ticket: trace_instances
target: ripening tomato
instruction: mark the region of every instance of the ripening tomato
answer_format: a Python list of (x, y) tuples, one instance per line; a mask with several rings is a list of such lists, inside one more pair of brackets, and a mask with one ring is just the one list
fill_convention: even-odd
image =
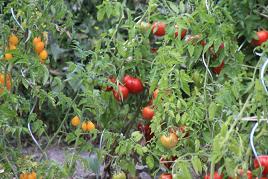
[(80, 118), (77, 116), (73, 117), (71, 120), (71, 124), (75, 127), (79, 125), (80, 123)]
[[(109, 77), (108, 81), (112, 83), (116, 83), (116, 78), (114, 76), (110, 76), (112, 77)], [(106, 89), (106, 91), (112, 91), (113, 89), (113, 87), (111, 86), (107, 86)]]
[(21, 173), (19, 177), (19, 179), (28, 179), (28, 174), (26, 173)]
[(8, 49), (11, 50), (15, 50), (16, 48), (16, 46), (11, 44), (10, 43)]
[(36, 46), (36, 44), (42, 41), (41, 38), (42, 37), (37, 36), (39, 37), (35, 37), (33, 40), (33, 45)]
[(251, 43), (256, 46), (260, 46), (260, 45), (268, 40), (268, 31), (264, 30), (260, 31), (259, 30), (256, 34), (258, 38), (259, 39), (253, 39)]
[(48, 54), (46, 50), (45, 49), (43, 50), (39, 53), (39, 56), (40, 60), (44, 61), (48, 58)]
[(2, 94), (4, 90), (3, 86), (4, 88), (4, 85), (9, 92), (11, 89), (11, 76), (9, 75), (5, 75), (1, 73), (0, 74), (0, 94)]
[(90, 131), (95, 129), (95, 124), (93, 122), (89, 121), (87, 121), (86, 125), (87, 131)]
[[(242, 174), (245, 172), (241, 169), (238, 169), (238, 176), (236, 175), (234, 179), (241, 179), (245, 176)], [(249, 169), (247, 172), (247, 179), (252, 179), (253, 176), (251, 171)], [(232, 177), (228, 177), (228, 179), (233, 179)]]
[[(214, 172), (214, 176), (213, 179), (223, 179), (224, 178), (223, 174), (219, 175), (218, 172)], [(210, 179), (210, 174), (206, 175), (205, 175), (204, 179)]]
[(170, 132), (168, 136), (162, 135), (160, 138), (160, 140), (162, 144), (165, 148), (170, 149), (176, 146), (178, 142), (178, 138), (176, 134), (172, 132)]
[(157, 36), (164, 36), (165, 35), (165, 31), (166, 25), (164, 22), (154, 22), (152, 26), (152, 33)]
[(173, 156), (168, 158), (161, 157), (160, 159), (160, 163), (162, 163), (167, 169), (171, 169), (170, 168), (173, 163), (177, 158), (177, 156)]
[(116, 100), (119, 101), (124, 100), (128, 98), (129, 91), (127, 87), (120, 85), (118, 85), (118, 91), (114, 90), (113, 89), (113, 94)]
[(4, 55), (4, 59), (7, 60), (11, 60), (13, 57), (13, 55), (9, 53), (7, 53)]
[(142, 111), (142, 117), (147, 120), (151, 120), (153, 118), (154, 114), (154, 109), (149, 106), (147, 106), (143, 108)]
[(12, 45), (16, 46), (19, 42), (19, 40), (17, 36), (13, 34), (10, 35), (8, 40), (10, 45)]
[(212, 68), (214, 69), (212, 69), (214, 73), (219, 74), (220, 74), (220, 73), (224, 67), (224, 59), (221, 64), (219, 66), (215, 67)]
[(148, 31), (150, 29), (151, 25), (150, 23), (144, 22), (140, 22), (138, 25), (139, 29), (142, 31)]
[[(188, 29), (181, 29), (181, 39), (182, 39), (186, 36), (187, 30)], [(179, 26), (175, 25), (176, 30), (175, 32), (175, 36), (177, 39), (178, 33), (178, 27)]]
[(36, 173), (37, 172), (33, 172), (29, 174), (28, 175), (28, 179), (36, 179), (37, 178)]
[(160, 175), (159, 179), (172, 179), (172, 175), (168, 173), (164, 173)]
[[(268, 155), (261, 155), (263, 156), (258, 156), (258, 158), (262, 167), (263, 167), (263, 171), (262, 174), (264, 175), (268, 175)], [(254, 166), (256, 169), (259, 168), (259, 164), (257, 159), (254, 159)]]
[(123, 81), (124, 85), (128, 88), (129, 92), (136, 94), (142, 92), (144, 88), (142, 83), (140, 79), (138, 78), (133, 77), (129, 75), (126, 75), (123, 79)]
[(38, 54), (43, 51), (45, 46), (44, 42), (40, 41), (42, 42), (37, 42), (35, 46), (35, 50), (37, 54)]

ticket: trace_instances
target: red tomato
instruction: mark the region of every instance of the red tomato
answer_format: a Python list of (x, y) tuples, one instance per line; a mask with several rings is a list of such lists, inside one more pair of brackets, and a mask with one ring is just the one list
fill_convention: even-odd
[[(234, 179), (242, 179), (243, 177), (243, 170), (242, 169), (238, 169), (238, 177), (237, 175)], [(253, 176), (251, 171), (249, 169), (247, 172), (247, 179), (252, 179)], [(228, 179), (233, 179), (232, 177), (228, 177)]]
[(262, 44), (263, 43), (268, 40), (268, 31), (264, 30), (262, 31), (258, 31), (256, 34), (258, 38), (259, 39), (253, 39), (251, 43), (256, 46), (258, 46)]
[[(111, 83), (115, 83), (116, 82), (116, 78), (114, 76), (110, 76), (112, 77), (108, 77), (110, 78), (108, 79)], [(113, 87), (111, 86), (107, 86), (106, 89), (106, 91), (112, 91), (113, 89)]]
[(224, 49), (225, 46), (224, 43), (221, 43), (221, 44), (219, 48), (220, 49)]
[(162, 22), (154, 22), (152, 26), (152, 33), (157, 36), (164, 36), (165, 34), (165, 32), (166, 24)]
[(147, 106), (143, 108), (142, 111), (142, 117), (147, 120), (151, 120), (152, 119), (154, 115), (154, 110), (149, 106)]
[[(120, 85), (118, 85), (118, 91), (114, 90), (113, 89), (113, 94), (116, 99), (117, 100), (119, 101), (127, 99), (129, 91), (127, 87)], [(121, 96), (122, 94), (122, 98)]]
[[(160, 159), (160, 163), (163, 163), (166, 168), (169, 169), (170, 169), (170, 168), (173, 163), (173, 162), (170, 161), (175, 161), (177, 158), (177, 156), (173, 156), (169, 158), (165, 158), (161, 157)], [(170, 162), (167, 162), (168, 161)]]
[(127, 75), (123, 78), (123, 81), (126, 87), (128, 88), (129, 92), (137, 94), (135, 93), (139, 93), (143, 91), (143, 87), (144, 88), (142, 83), (140, 79), (139, 78), (135, 78), (131, 76)]
[(215, 67), (212, 68), (214, 69), (212, 69), (214, 73), (219, 74), (220, 74), (221, 71), (224, 67), (224, 59), (221, 64), (219, 66)]
[(160, 175), (159, 179), (172, 179), (172, 175), (168, 173), (164, 173)]
[[(223, 177), (223, 174), (219, 175), (218, 172), (214, 172), (214, 176), (213, 179), (223, 179), (224, 175)], [(209, 174), (205, 176), (204, 179), (210, 179), (210, 174)]]
[(157, 53), (158, 49), (159, 48), (151, 48), (151, 53)]
[[(263, 167), (263, 171), (262, 174), (264, 175), (268, 175), (268, 155), (261, 155), (263, 156), (259, 156), (258, 158), (262, 167)], [(259, 168), (259, 164), (257, 160), (258, 159), (254, 159), (254, 166), (255, 168)]]
[[(181, 32), (181, 39), (182, 39), (186, 36), (187, 30), (188, 29), (182, 29)], [(178, 33), (178, 27), (179, 26), (175, 25), (176, 30), (175, 32), (175, 36), (177, 39)]]
[(133, 78), (133, 77), (129, 75), (125, 75), (123, 78), (123, 83), (125, 86), (127, 82)]

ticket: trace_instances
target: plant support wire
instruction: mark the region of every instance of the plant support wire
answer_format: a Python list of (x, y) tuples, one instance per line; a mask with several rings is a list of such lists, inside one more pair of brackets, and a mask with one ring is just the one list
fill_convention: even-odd
[[(258, 161), (259, 166), (261, 166), (259, 159), (258, 154), (255, 148), (254, 143), (254, 134), (259, 124), (259, 122), (257, 121), (251, 131), (250, 136), (250, 144), (254, 155), (256, 160)], [(264, 77), (265, 72), (268, 64), (268, 59), (267, 57), (263, 65), (261, 66), (260, 77), (261, 84), (262, 84), (264, 89), (267, 94), (268, 94), (268, 92)], [(265, 120), (261, 120), (260, 122), (264, 121)]]

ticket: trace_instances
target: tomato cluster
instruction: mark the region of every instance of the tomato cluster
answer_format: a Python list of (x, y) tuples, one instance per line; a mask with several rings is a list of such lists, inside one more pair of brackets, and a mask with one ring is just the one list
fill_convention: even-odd
[[(82, 130), (86, 132), (91, 131), (95, 129), (95, 124), (93, 122), (89, 121), (83, 121), (81, 126)], [(79, 126), (81, 122), (80, 118), (77, 116), (73, 117), (71, 120), (71, 124), (75, 127)]]
[(45, 48), (45, 44), (42, 40), (41, 37), (35, 37), (33, 40), (33, 44), (35, 51), (38, 55), (41, 63), (45, 63), (45, 62), (48, 57), (48, 53), (46, 49)]
[[(8, 46), (7, 50), (11, 51), (16, 49), (18, 44), (19, 44), (19, 39), (16, 35), (12, 34), (11, 34), (8, 39)], [(9, 60), (13, 59), (13, 57), (12, 53), (5, 53), (4, 58), (5, 60)]]
[[(112, 86), (107, 86), (106, 89), (106, 91), (113, 91), (114, 98), (118, 101), (122, 101), (127, 99), (130, 92), (131, 93), (136, 94), (141, 93), (144, 89), (142, 82), (140, 79), (129, 75), (125, 75), (123, 78), (123, 84), (118, 84), (117, 87), (119, 89), (115, 90)], [(112, 76), (108, 78), (108, 81), (112, 83), (116, 83), (116, 78), (113, 76)]]

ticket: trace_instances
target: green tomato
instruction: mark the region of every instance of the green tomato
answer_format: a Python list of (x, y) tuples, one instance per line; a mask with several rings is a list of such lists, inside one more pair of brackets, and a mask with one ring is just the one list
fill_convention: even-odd
[(124, 172), (120, 172), (115, 174), (114, 174), (112, 178), (113, 179), (126, 179), (126, 174)]
[(197, 87), (201, 87), (202, 83), (202, 81), (203, 81), (200, 73), (196, 71), (192, 74), (192, 79), (194, 82), (194, 83)]

